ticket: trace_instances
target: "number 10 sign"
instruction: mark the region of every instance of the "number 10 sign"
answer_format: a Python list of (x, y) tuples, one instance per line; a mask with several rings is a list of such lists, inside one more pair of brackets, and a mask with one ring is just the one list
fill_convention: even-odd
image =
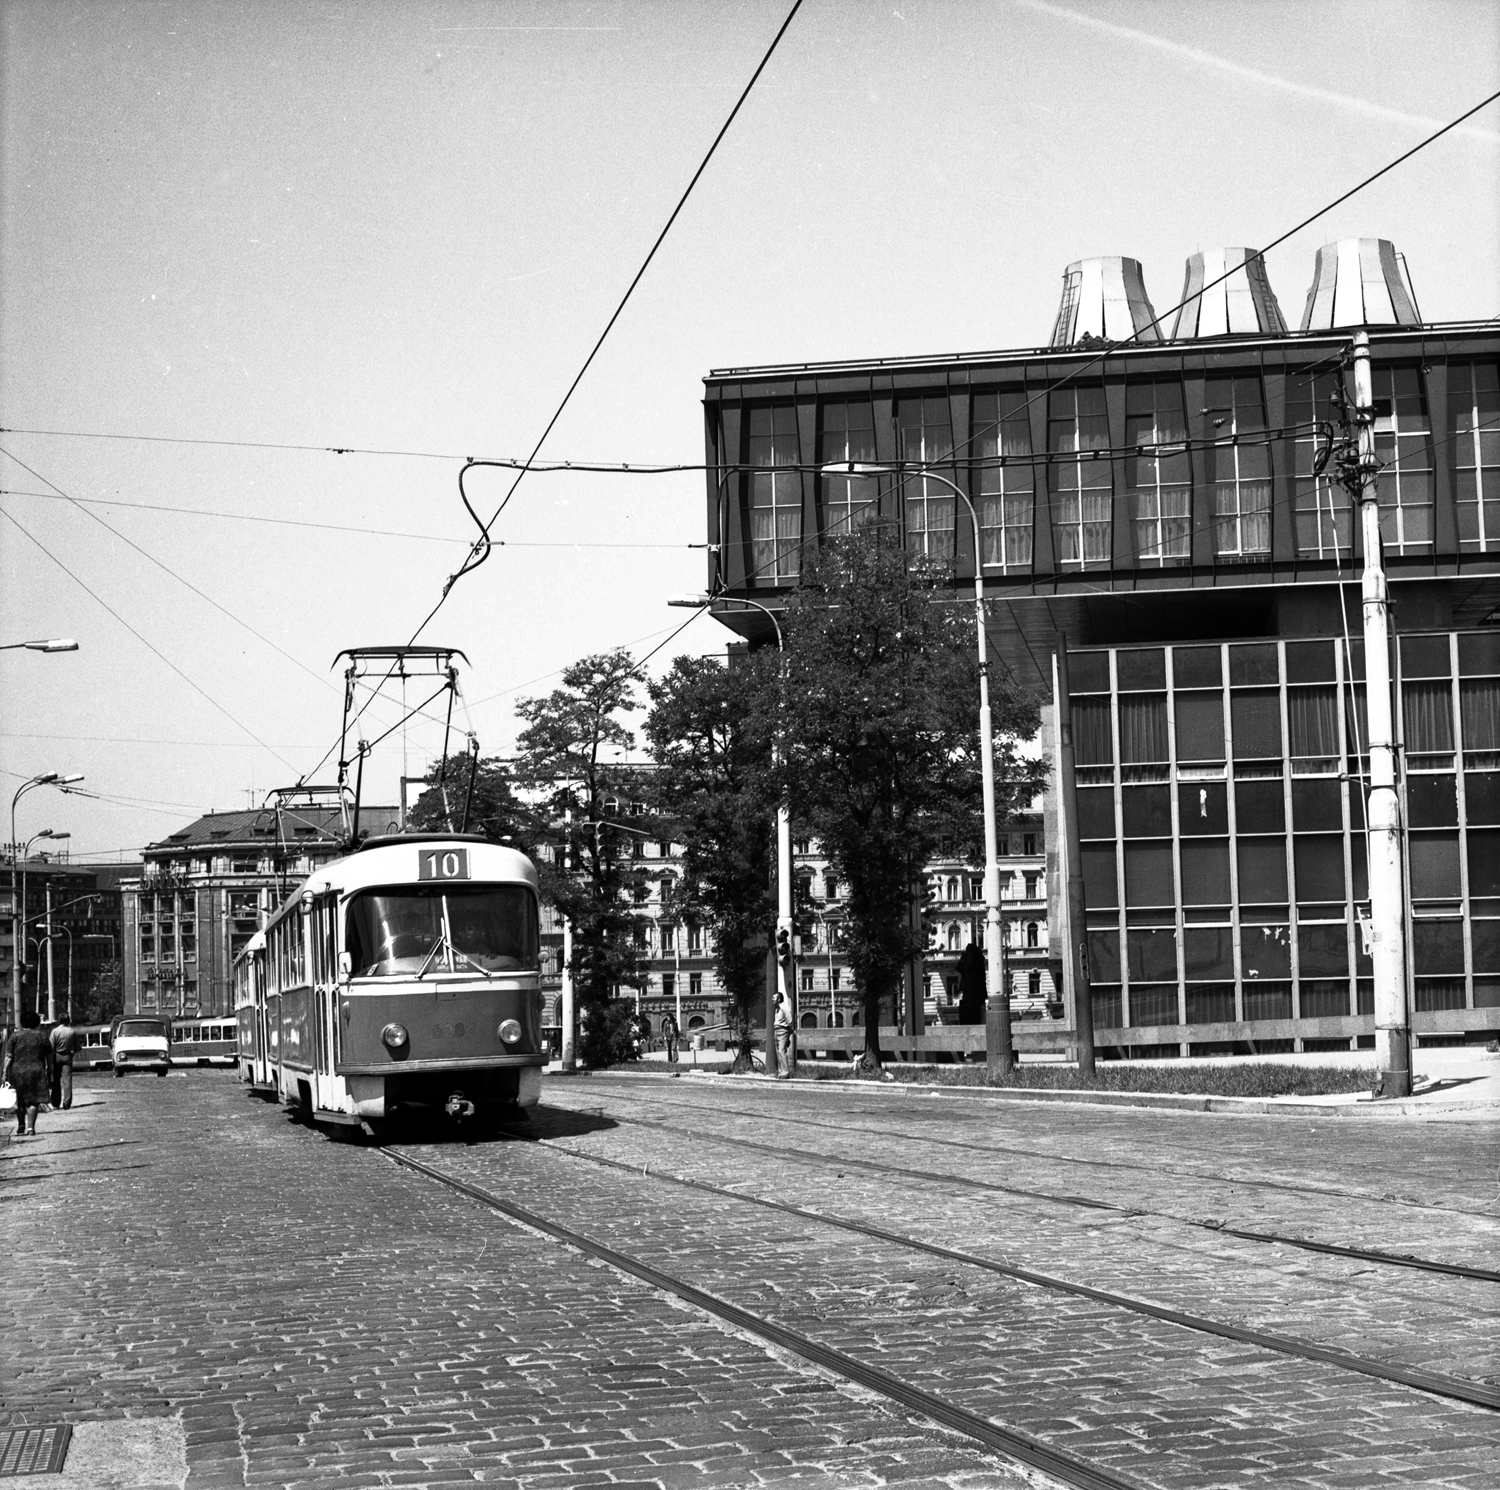
[(452, 849), (419, 849), (419, 880), (466, 880), (470, 877), (467, 850), (462, 848)]

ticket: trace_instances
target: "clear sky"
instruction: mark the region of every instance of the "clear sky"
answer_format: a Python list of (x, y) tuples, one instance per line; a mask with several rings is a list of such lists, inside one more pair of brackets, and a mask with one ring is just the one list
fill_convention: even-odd
[[(1, 445), (0, 641), (73, 635), (77, 654), (0, 653), (0, 783), (48, 770), (81, 771), (106, 801), (28, 793), (18, 827), (67, 829), (80, 856), (135, 849), (210, 808), (234, 808), (310, 770), (338, 733), (340, 648), (406, 641), (462, 558), (471, 528), (457, 497), (460, 457), (529, 453), (791, 3), (603, 0), (277, 0), (3, 0), (0, 69), (0, 425)], [(733, 364), (1039, 345), (1048, 336), (1066, 263), (1105, 252), (1140, 258), (1158, 311), (1174, 304), (1194, 249), (1265, 244), (1500, 85), (1500, 9), (1493, 1), (1166, 3), (1162, 0), (807, 0), (542, 454), (563, 460), (701, 461), (701, 376)], [(547, 691), (572, 659), (621, 644), (644, 652), (684, 618), (664, 598), (704, 582), (703, 476), (528, 476), (494, 531), (506, 545), (456, 590), (423, 639), (464, 648), (472, 723), (487, 754), (511, 748), (516, 697)], [(1500, 105), (1495, 105), (1269, 256), (1269, 274), (1290, 324), (1299, 320), (1317, 246), (1340, 236), (1388, 236), (1406, 256), (1424, 317), (1434, 321), (1500, 315)], [(394, 800), (400, 734), (376, 752), (366, 799)], [(701, 619), (659, 655), (722, 650), (728, 633)], [(406, 741), (413, 773), (438, 746), (435, 729), (419, 724)], [(488, 471), (472, 483), (488, 513), (508, 480)], [(424, 452), (445, 457), (319, 453), (325, 447)]]

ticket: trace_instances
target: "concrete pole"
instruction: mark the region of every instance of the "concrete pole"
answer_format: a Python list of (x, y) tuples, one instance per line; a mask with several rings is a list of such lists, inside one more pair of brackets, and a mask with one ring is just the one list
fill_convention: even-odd
[[(795, 932), (792, 909), (792, 856), (789, 808), (784, 801), (777, 809), (776, 829), (777, 843), (777, 944), (781, 944), (783, 932), (789, 944), (795, 947)], [(792, 1028), (790, 1059), (794, 1070), (797, 1053), (796, 1040), (797, 1020), (795, 978), (795, 956), (784, 963), (774, 957), (780, 988), (791, 1012)], [(766, 1066), (767, 1074), (776, 1074), (775, 1059), (774, 1029), (767, 1029), (770, 1036)], [(768, 1011), (768, 1027), (774, 1018), (774, 1008)], [(783, 653), (783, 675), (785, 670)]]
[(1092, 1078), (1095, 1068), (1095, 1056), (1090, 977), (1086, 941), (1085, 899), (1077, 809), (1075, 752), (1073, 740), (1066, 635), (1060, 634), (1054, 658), (1054, 705), (1057, 722), (1060, 815), (1067, 870), (1067, 947), (1074, 997), (1074, 1017), (1079, 1075)]
[[(572, 946), (572, 928), (570, 918), (563, 917), (562, 965), (561, 972), (560, 1018), (562, 1027), (560, 1058), (561, 1070), (572, 1073), (576, 1068), (576, 1021), (575, 994), (571, 970)], [(565, 876), (572, 868), (572, 812), (569, 808), (565, 813), (564, 870)]]
[(1411, 1094), (1410, 1036), (1406, 992), (1405, 899), (1403, 891), (1403, 852), (1391, 683), (1389, 593), (1384, 569), (1377, 494), (1373, 394), (1367, 331), (1354, 334), (1354, 400), (1358, 442), (1357, 487), (1363, 548), (1362, 597), (1370, 766), (1367, 817), (1372, 962), (1379, 1096), (1405, 1097)]
[(56, 1022), (56, 1003), (54, 977), (51, 879), (47, 878), (44, 882), (47, 1004), (47, 1017), (49, 1022)]

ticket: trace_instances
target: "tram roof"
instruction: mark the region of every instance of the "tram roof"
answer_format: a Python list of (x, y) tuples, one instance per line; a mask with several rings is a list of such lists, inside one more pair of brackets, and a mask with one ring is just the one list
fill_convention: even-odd
[[(319, 894), (332, 889), (345, 897), (365, 888), (403, 884), (525, 883), (538, 890), (538, 874), (529, 857), (517, 851), (470, 836), (415, 834), (404, 837), (392, 836), (367, 845), (349, 855), (320, 866), (289, 899), (297, 899), (305, 888)], [(419, 879), (419, 853), (432, 851), (446, 844), (466, 852), (470, 861), (468, 880), (442, 881)]]

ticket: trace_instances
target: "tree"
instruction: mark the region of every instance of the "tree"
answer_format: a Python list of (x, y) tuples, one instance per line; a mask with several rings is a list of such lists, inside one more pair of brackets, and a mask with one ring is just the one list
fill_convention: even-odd
[(513, 773), (500, 757), (479, 758), (476, 752), (460, 752), (432, 764), (423, 780), (423, 789), (407, 816), (408, 831), (462, 831), (467, 811), (467, 831), (481, 834), (493, 842), (502, 843), (530, 853), (537, 842), (541, 826), (535, 811), (515, 795)]
[[(922, 951), (921, 920), (912, 914), (913, 895), (922, 867), (944, 841), (977, 858), (982, 848), (982, 782), (978, 746), (978, 670), (971, 608), (953, 597), (948, 571), (912, 558), (889, 526), (870, 524), (848, 538), (831, 541), (806, 568), (784, 618), (786, 677), (780, 707), (784, 765), (780, 773), (795, 818), (814, 831), (849, 893), (844, 935), (848, 961), (864, 1000), (865, 1066), (879, 1067), (879, 1008), (895, 996), (905, 962)], [(1019, 756), (1016, 743), (1034, 737), (1039, 721), (1038, 702), (1016, 690), (1002, 664), (990, 663), (998, 815), (1038, 788), (1038, 765)]]
[(715, 968), (730, 999), (729, 1020), (735, 1051), (733, 1070), (750, 1069), (756, 1005), (764, 993), (766, 936), (775, 919), (771, 881), (775, 802), (765, 795), (774, 709), (775, 657), (762, 654), (740, 658), (729, 668), (712, 659), (679, 657), (665, 678), (647, 685), (652, 706), (644, 730), (658, 771), (652, 801), (666, 820), (663, 829), (684, 846), (681, 877), (664, 888), (663, 904), (680, 916), (701, 916), (715, 928)]
[(582, 658), (563, 673), (563, 686), (545, 697), (519, 700), (517, 711), (526, 724), (518, 739), (516, 779), (539, 810), (537, 838), (549, 847), (538, 863), (543, 892), (573, 925), (573, 952), (571, 969), (581, 1014), (580, 1053), (591, 1067), (630, 1058), (630, 1009), (616, 996), (621, 985), (639, 987), (644, 980), (642, 951), (636, 946), (635, 890), (645, 877), (635, 866), (629, 824), (621, 820), (642, 794), (639, 768), (605, 760), (607, 754), (629, 748), (635, 738), (620, 718), (639, 708), (636, 665), (624, 649)]

